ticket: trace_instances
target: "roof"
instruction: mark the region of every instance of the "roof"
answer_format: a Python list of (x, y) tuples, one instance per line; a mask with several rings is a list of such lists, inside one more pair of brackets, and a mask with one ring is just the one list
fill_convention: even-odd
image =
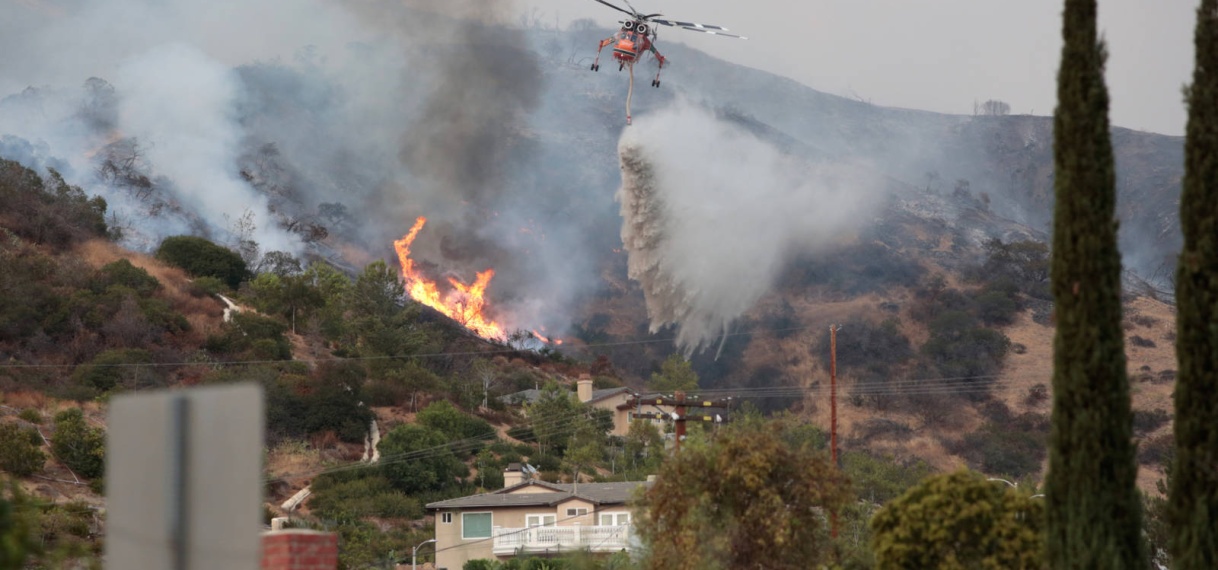
[[(576, 485), (535, 481), (528, 481), (493, 492), (451, 499), (427, 504), (426, 508), (435, 510), (446, 509), (539, 506), (552, 506), (571, 499), (581, 499), (597, 505), (623, 504), (631, 499), (636, 489), (641, 486), (650, 486), (649, 482), (638, 481), (601, 483), (583, 483)], [(554, 492), (530, 493), (513, 493), (511, 492), (532, 485), (553, 489)]]
[[(537, 389), (529, 389), (499, 397), (504, 403), (522, 403), (526, 402), (531, 403), (536, 402), (544, 391)], [(596, 402), (624, 392), (630, 392), (630, 389), (626, 387), (618, 387), (614, 388), (601, 389), (592, 391), (592, 396), (588, 403)]]

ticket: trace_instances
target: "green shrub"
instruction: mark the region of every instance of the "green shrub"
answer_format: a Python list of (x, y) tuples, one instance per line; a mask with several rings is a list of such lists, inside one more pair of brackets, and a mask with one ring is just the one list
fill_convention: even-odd
[(90, 287), (94, 292), (99, 293), (114, 285), (120, 285), (130, 289), (141, 297), (145, 297), (157, 291), (161, 286), (160, 282), (149, 274), (143, 269), (135, 266), (125, 259), (121, 259), (104, 266), (99, 270)]
[(244, 261), (239, 254), (203, 238), (191, 236), (173, 236), (164, 239), (155, 254), (157, 258), (170, 264), (181, 268), (196, 277), (211, 276), (219, 279), (232, 289), (236, 289), (250, 274)]
[(136, 364), (149, 364), (153, 362), (151, 355), (148, 351), (140, 349), (118, 349), (104, 351), (87, 364), (78, 366), (71, 376), (76, 384), (93, 389), (100, 393), (105, 393), (117, 387), (125, 381), (133, 381), (133, 377), (141, 372)]
[(25, 408), (19, 413), (18, 417), (21, 419), (34, 424), (40, 424), (44, 421), (44, 417), (37, 409), (31, 408)]
[[(469, 469), (446, 445), (449, 441), (446, 436), (435, 429), (416, 424), (405, 424), (395, 428), (383, 437), (377, 446), (386, 462), (382, 470), (395, 487), (409, 494), (432, 491), (439, 491), (456, 486), (458, 482), (469, 474)], [(412, 457), (407, 461), (391, 461), (395, 458)]]
[(18, 477), (25, 477), (42, 470), (46, 457), (41, 450), (42, 440), (37, 430), (30, 428), (22, 428), (12, 423), (0, 424), (0, 469)]
[(1133, 426), (1135, 434), (1140, 435), (1144, 435), (1154, 431), (1171, 420), (1171, 415), (1166, 411), (1161, 409), (1148, 410), (1135, 410), (1133, 413)]
[(384, 476), (377, 474), (370, 475), (366, 470), (341, 474), (324, 475), (315, 479), (311, 486), (313, 493), (309, 499), (309, 506), (313, 513), (324, 519), (349, 520), (367, 517), (413, 519), (424, 517), (424, 509), (418, 500), (407, 496), (394, 488)]
[(224, 293), (230, 290), (224, 281), (218, 278), (210, 276), (201, 276), (193, 279), (189, 291), (191, 295), (195, 297), (212, 296)]
[(274, 319), (247, 312), (240, 312), (232, 315), (232, 320), (225, 325), (221, 333), (208, 337), (205, 343), (205, 348), (214, 353), (248, 357), (255, 360), (287, 360), (291, 358), (291, 345), (286, 336), (287, 326)]
[[(436, 430), (443, 434), (451, 441), (470, 439), (491, 439), (496, 435), (496, 431), (489, 423), (484, 420), (462, 412), (444, 399), (433, 403), (418, 413), (417, 418), (418, 423)], [(479, 445), (461, 446), (461, 448), (470, 450), (465, 453), (469, 455), (477, 454)]]
[(89, 478), (98, 478), (104, 474), (105, 456), (105, 438), (103, 430), (88, 426), (80, 409), (71, 408), (58, 414), (54, 419), (55, 432), (52, 442), (52, 450), (56, 458), (79, 475)]

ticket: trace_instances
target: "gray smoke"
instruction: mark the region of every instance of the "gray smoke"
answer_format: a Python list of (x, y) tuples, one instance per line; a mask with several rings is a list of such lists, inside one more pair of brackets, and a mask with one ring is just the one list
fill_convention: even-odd
[(883, 193), (882, 179), (864, 166), (841, 163), (810, 163), (787, 155), (742, 129), (683, 102), (637, 119), (618, 142), (623, 181), (617, 197), (621, 205), (623, 245), (628, 252), (628, 275), (642, 285), (652, 332), (676, 324), (678, 346), (688, 355), (710, 345), (771, 289), (783, 265), (793, 254), (823, 251), (868, 222)]
[[(169, 234), (195, 233), (234, 247), (255, 240), (262, 249), (344, 256), (355, 268), (376, 258), (394, 260), (391, 246), (421, 214), (430, 218), (414, 249), (421, 263), (467, 281), (488, 266), (498, 270), (490, 292), (524, 308), (520, 319), (532, 318), (555, 292), (537, 284), (569, 285), (572, 264), (557, 262), (571, 251), (555, 247), (536, 255), (543, 233), (514, 179), (536, 167), (535, 144), (524, 127), (540, 103), (545, 83), (531, 38), (524, 31), (502, 25), (516, 15), (514, 2), (499, 0), (257, 0), (220, 4), (195, 0), (27, 0), (0, 3), (0, 52), (13, 56), (0, 59), (0, 153), (39, 169), (55, 166), (73, 183), (107, 199), (116, 224), (127, 226), (125, 246), (147, 250)], [(327, 226), (330, 238), (318, 243), (315, 228)]]

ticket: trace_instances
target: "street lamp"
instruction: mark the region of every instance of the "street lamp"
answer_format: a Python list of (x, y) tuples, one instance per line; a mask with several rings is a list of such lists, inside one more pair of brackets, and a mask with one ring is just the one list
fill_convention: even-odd
[(1017, 488), (1017, 484), (1002, 478), (988, 478), (987, 481), (996, 482), (1000, 482), (1004, 483), (1013, 488)]
[(417, 550), (424, 545), (430, 543), (436, 542), (436, 538), (432, 538), (425, 541), (415, 546), (412, 550), (412, 570), (416, 570), (416, 560)]

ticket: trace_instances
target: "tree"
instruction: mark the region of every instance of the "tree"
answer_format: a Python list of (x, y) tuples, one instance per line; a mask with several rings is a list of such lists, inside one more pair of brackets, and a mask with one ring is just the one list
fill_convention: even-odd
[(264, 255), (258, 265), (256, 273), (270, 273), (281, 277), (285, 277), (302, 273), (302, 267), (299, 259), (284, 251), (270, 251)]
[(79, 475), (89, 478), (98, 478), (104, 474), (105, 458), (105, 435), (101, 429), (90, 427), (86, 422), (80, 408), (70, 408), (58, 414), (54, 419), (55, 432), (52, 442), (52, 450), (54, 457)]
[(30, 499), (21, 489), (17, 482), (0, 480), (0, 570), (20, 570), (26, 567), (25, 563), (28, 556), (39, 553), (40, 545), (35, 533), (38, 523), (35, 507)]
[(162, 241), (155, 254), (158, 259), (182, 269), (193, 276), (211, 276), (222, 280), (231, 288), (236, 289), (249, 275), (245, 260), (237, 253), (202, 238), (182, 235), (169, 237)]
[(1051, 261), (1051, 290), (1055, 304), (1056, 328), (1054, 343), (1053, 405), (1049, 468), (1046, 479), (1048, 561), (1053, 568), (1144, 568), (1149, 564), (1141, 531), (1141, 508), (1136, 486), (1137, 468), (1132, 433), (1132, 412), (1121, 325), (1121, 262), (1116, 239), (1114, 162), (1108, 118), (1108, 97), (1104, 81), (1105, 46), (1096, 33), (1096, 0), (1066, 0), (1063, 29), (1064, 42), (1058, 80), (1058, 106), (1054, 116), (1055, 204)]
[(1175, 458), (1170, 479), (1169, 508), (1171, 527), (1170, 554), (1178, 569), (1218, 568), (1218, 401), (1214, 396), (1218, 391), (1218, 313), (1218, 197), (1218, 99), (1218, 0), (1203, 0), (1198, 8), (1195, 35), (1195, 66), (1193, 83), (1187, 92), (1189, 110), (1185, 146), (1185, 171), (1180, 206), (1184, 245), (1178, 264), (1176, 283), (1178, 373), (1175, 394)]
[(597, 464), (601, 463), (605, 455), (606, 439), (605, 431), (600, 429), (593, 421), (579, 422), (566, 445), (563, 461), (564, 465), (572, 474), (572, 482), (578, 484), (580, 474), (593, 469)]
[(567, 442), (574, 431), (574, 424), (583, 416), (580, 403), (571, 392), (563, 389), (553, 382), (549, 382), (543, 387), (538, 399), (527, 406), (526, 411), (539, 446), (540, 453), (545, 454), (549, 451), (553, 451)]
[[(446, 400), (440, 400), (431, 404), (426, 408), (419, 412), (416, 419), (419, 424), (433, 429), (443, 434), (449, 441), (468, 440), (492, 440), (497, 434), (496, 430), (485, 420), (465, 413), (459, 410)], [(471, 443), (460, 447), (466, 450), (460, 455), (472, 455), (478, 452), (479, 444)]]
[(46, 456), (41, 450), (42, 439), (38, 432), (35, 428), (22, 428), (13, 423), (0, 424), (0, 469), (15, 476), (25, 477), (42, 470)]
[(401, 310), (405, 295), (405, 285), (401, 278), (381, 259), (369, 264), (357, 278), (349, 294), (349, 305), (359, 316), (388, 317)]
[(442, 433), (435, 429), (415, 424), (405, 424), (395, 428), (382, 438), (378, 447), (386, 464), (382, 467), (390, 481), (399, 489), (408, 494), (442, 490), (456, 485), (459, 479), (467, 476), (469, 471), (465, 464), (448, 448), (449, 439)]
[(670, 393), (677, 391), (694, 391), (698, 389), (698, 376), (693, 370), (689, 361), (679, 354), (673, 353), (667, 357), (661, 366), (660, 372), (652, 373), (647, 389), (657, 392)]
[(624, 451), (624, 459), (629, 465), (629, 470), (641, 470), (645, 472), (652, 472), (658, 467), (663, 455), (663, 441), (658, 429), (652, 422), (643, 420), (635, 420), (631, 423), (623, 445)]
[(829, 547), (826, 511), (838, 511), (849, 499), (846, 478), (831, 466), (827, 456), (808, 445), (793, 447), (783, 440), (780, 423), (744, 419), (721, 429), (715, 438), (693, 437), (686, 441), (679, 453), (667, 459), (659, 471), (655, 483), (642, 498), (643, 515), (636, 520), (636, 527), (649, 555), (644, 567), (653, 569), (756, 568), (761, 560), (770, 569), (812, 569), (827, 558)]
[(984, 569), (1031, 569), (1044, 567), (1043, 502), (1003, 483), (987, 480), (983, 474), (967, 471), (930, 476), (880, 509), (871, 520), (872, 542), (878, 569), (934, 568), (943, 570)]

